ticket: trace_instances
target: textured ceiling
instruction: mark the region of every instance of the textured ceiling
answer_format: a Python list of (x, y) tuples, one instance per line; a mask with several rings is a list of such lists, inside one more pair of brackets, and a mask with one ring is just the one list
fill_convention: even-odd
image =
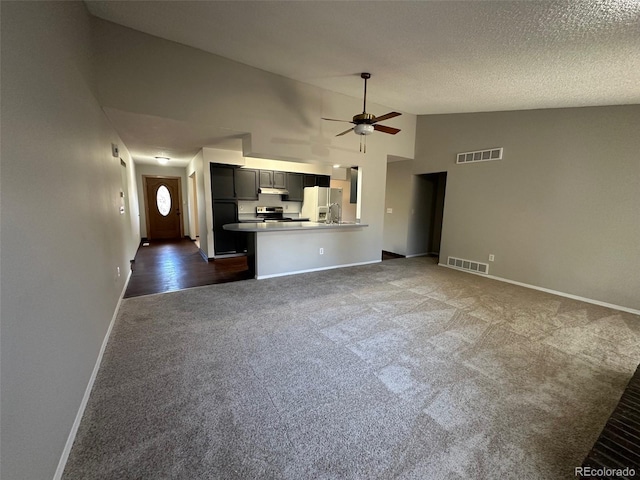
[(450, 113), (640, 103), (640, 0), (600, 1), (537, 2), (517, 1), (424, 1), (416, 2), (394, 1), (308, 1), (290, 2), (262, 1), (202, 2), (86, 1), (89, 11), (96, 16), (154, 35), (195, 47), (268, 71), (333, 91), (357, 97), (362, 96), (362, 82), (357, 75), (364, 70), (372, 73), (368, 94), (368, 100), (410, 113), (421, 114)]

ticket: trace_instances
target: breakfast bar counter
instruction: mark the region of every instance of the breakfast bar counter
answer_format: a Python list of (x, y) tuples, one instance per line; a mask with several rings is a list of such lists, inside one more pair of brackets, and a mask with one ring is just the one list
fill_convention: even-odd
[(363, 240), (364, 231), (368, 224), (345, 222), (328, 224), (308, 221), (287, 221), (285, 222), (261, 222), (224, 224), (223, 229), (247, 236), (247, 259), (250, 271), (256, 279), (342, 267), (373, 262), (363, 262), (359, 254), (358, 247)]
[(351, 227), (366, 227), (369, 225), (365, 224), (351, 222), (329, 223), (323, 223), (304, 221), (297, 222), (295, 221), (287, 222), (255, 222), (251, 223), (247, 222), (228, 224), (224, 225), (223, 229), (231, 231), (242, 232), (271, 232), (269, 231), (279, 232), (301, 230), (316, 230), (339, 229), (343, 229)]

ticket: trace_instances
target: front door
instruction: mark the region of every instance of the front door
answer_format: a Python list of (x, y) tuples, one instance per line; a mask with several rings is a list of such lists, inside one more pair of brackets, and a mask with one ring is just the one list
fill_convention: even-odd
[(180, 207), (181, 204), (180, 177), (158, 177), (144, 176), (147, 223), (147, 237), (150, 239), (173, 239), (182, 237), (182, 223)]

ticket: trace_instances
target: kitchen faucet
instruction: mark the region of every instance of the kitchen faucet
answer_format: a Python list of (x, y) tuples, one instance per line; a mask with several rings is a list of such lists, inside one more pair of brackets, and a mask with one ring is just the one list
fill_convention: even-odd
[[(329, 205), (328, 218), (326, 223), (330, 224), (333, 223), (340, 223), (341, 217), (341, 206), (340, 204), (336, 202)], [(338, 208), (338, 212), (337, 221), (334, 221), (333, 212), (332, 208), (335, 206), (339, 207)]]

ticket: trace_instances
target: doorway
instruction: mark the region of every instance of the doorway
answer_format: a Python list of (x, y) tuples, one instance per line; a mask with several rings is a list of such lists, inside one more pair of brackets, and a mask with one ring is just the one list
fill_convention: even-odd
[(149, 176), (143, 176), (145, 205), (147, 229), (147, 239), (177, 239), (183, 237), (183, 230), (181, 212), (180, 206), (182, 205), (181, 184), (181, 177)]
[(424, 201), (422, 211), (422, 217), (421, 221), (424, 233), (423, 240), (425, 244), (423, 248), (426, 253), (431, 256), (439, 256), (441, 244), (443, 217), (446, 188), (447, 172), (436, 173), (419, 175), (420, 190), (422, 191)]

